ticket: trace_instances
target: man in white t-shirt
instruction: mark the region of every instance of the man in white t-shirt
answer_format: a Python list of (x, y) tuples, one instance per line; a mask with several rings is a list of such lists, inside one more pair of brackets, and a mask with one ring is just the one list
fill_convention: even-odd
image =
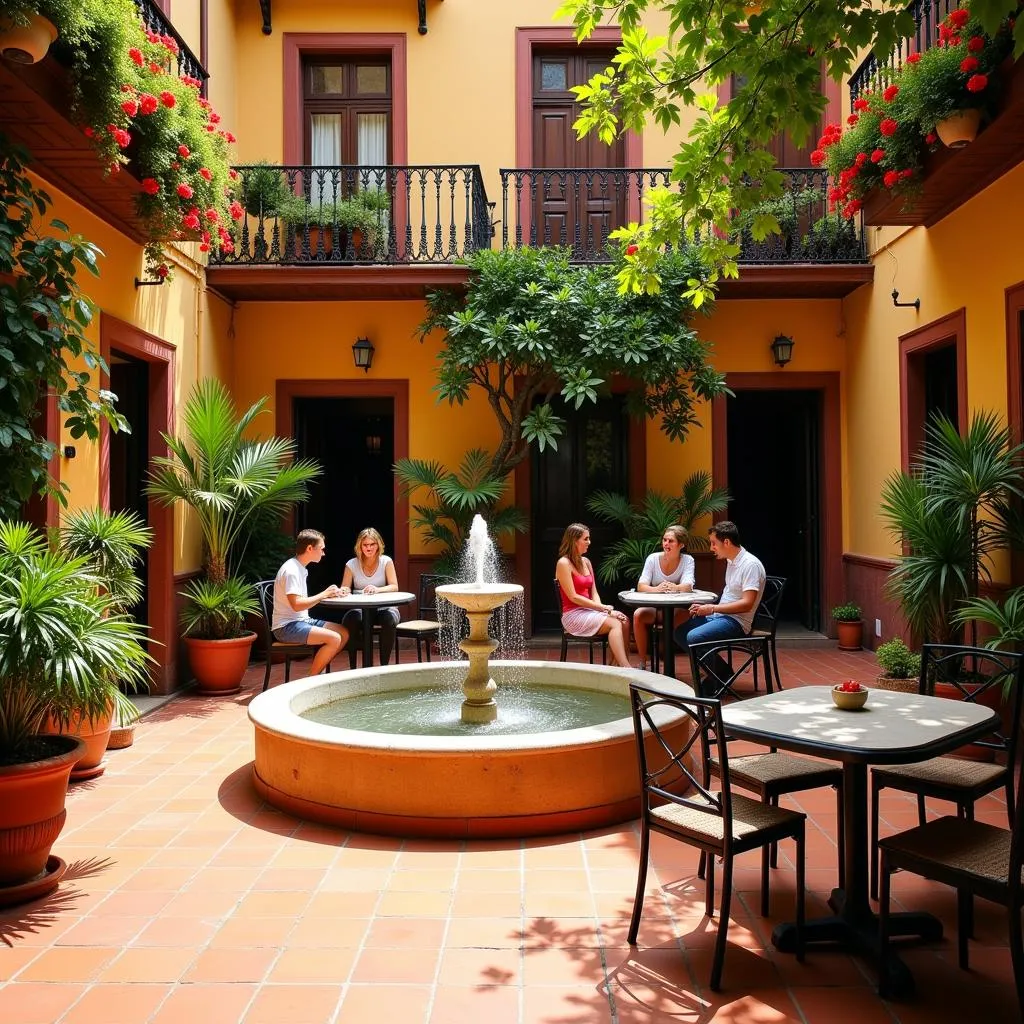
[(676, 628), (674, 636), (677, 644), (686, 648), (689, 644), (717, 640), (737, 639), (749, 634), (757, 608), (765, 589), (766, 575), (763, 563), (741, 546), (738, 528), (732, 521), (721, 521), (709, 529), (710, 545), (716, 558), (726, 560), (725, 586), (720, 600), (716, 603), (691, 605), (691, 618)]
[(311, 617), (308, 610), (324, 599), (339, 596), (339, 586), (333, 584), (311, 598), (307, 593), (308, 564), (320, 562), (325, 552), (325, 536), (317, 530), (307, 529), (300, 532), (296, 539), (295, 555), (282, 565), (275, 578), (273, 599), (272, 633), (278, 641), (286, 643), (303, 643), (319, 647), (310, 668), (310, 675), (315, 676), (323, 670), (347, 643), (349, 632), (343, 625)]

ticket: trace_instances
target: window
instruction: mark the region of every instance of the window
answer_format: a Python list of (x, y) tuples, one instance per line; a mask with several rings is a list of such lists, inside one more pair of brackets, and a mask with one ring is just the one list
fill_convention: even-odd
[(305, 62), (303, 70), (304, 96), (304, 161), (315, 166), (355, 165), (376, 166), (389, 164), (391, 155), (391, 69), (387, 59), (376, 57), (343, 58), (319, 57)]

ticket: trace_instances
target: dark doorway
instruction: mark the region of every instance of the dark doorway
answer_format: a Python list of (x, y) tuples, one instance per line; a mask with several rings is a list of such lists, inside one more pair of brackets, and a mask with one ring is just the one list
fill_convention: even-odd
[(738, 524), (743, 545), (762, 561), (768, 574), (787, 578), (781, 618), (815, 631), (822, 631), (822, 485), (821, 458), (822, 394), (815, 390), (739, 390), (727, 402), (728, 486), (732, 497), (727, 516)]
[(921, 355), (924, 395), (925, 425), (937, 413), (942, 414), (954, 424), (959, 424), (958, 403), (958, 380), (956, 344), (951, 344), (928, 350)]
[(296, 508), (296, 531), (309, 527), (323, 532), (327, 538), (325, 559), (309, 569), (309, 593), (315, 593), (331, 583), (340, 583), (346, 561), (351, 557), (358, 532), (371, 525), (382, 534), (388, 554), (393, 555), (395, 546), (394, 460), (394, 401), (389, 398), (347, 398), (295, 397), (292, 416), (299, 457), (315, 459), (323, 467), (323, 473), (310, 487), (310, 499)]
[[(109, 506), (111, 512), (131, 511), (149, 525), (149, 500), (144, 492), (148, 468), (150, 421), (149, 417), (150, 367), (146, 362), (112, 351), (110, 355), (110, 389), (117, 397), (117, 408), (128, 420), (132, 432), (111, 432), (109, 445), (110, 463)], [(148, 552), (143, 550), (138, 573), (143, 586), (142, 600), (128, 611), (138, 622), (148, 623)]]
[[(613, 395), (575, 410), (556, 399), (556, 410), (567, 422), (565, 436), (558, 438), (558, 449), (533, 453), (531, 461), (531, 531), (533, 632), (559, 629), (560, 609), (556, 603), (557, 594), (552, 583), (560, 542), (566, 526), (575, 521), (582, 521), (590, 526), (592, 542), (590, 557), (597, 571), (607, 547), (622, 536), (619, 526), (600, 522), (587, 511), (586, 501), (596, 490), (608, 490), (627, 495), (629, 491), (629, 423), (623, 396)], [(602, 597), (607, 601), (619, 587), (598, 580)]]

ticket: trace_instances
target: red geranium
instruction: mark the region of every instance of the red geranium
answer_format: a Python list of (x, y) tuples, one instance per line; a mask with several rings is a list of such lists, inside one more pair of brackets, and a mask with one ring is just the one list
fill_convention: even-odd
[(925, 136), (925, 140), (928, 145), (932, 145), (938, 141), (938, 135), (934, 132), (930, 132)]
[(141, 93), (139, 96), (139, 109), (142, 114), (147, 115), (153, 114), (159, 108), (159, 102), (156, 97), (148, 93)]
[(184, 227), (190, 230), (198, 230), (200, 227), (200, 221), (198, 216), (193, 213), (189, 213), (181, 220)]
[(199, 172), (200, 176), (204, 178), (207, 182), (212, 180), (212, 174), (209, 169), (205, 167), (200, 167)]
[(897, 184), (900, 179), (900, 173), (894, 170), (885, 171), (883, 178), (883, 183), (886, 188), (892, 188)]
[(892, 137), (898, 129), (898, 124), (893, 118), (884, 118), (879, 125), (879, 130), (882, 135), (886, 137)]
[(177, 187), (176, 191), (181, 198), (188, 199), (192, 198), (193, 194), (192, 188), (187, 183), (180, 183)]
[(988, 77), (984, 74), (979, 73), (971, 76), (966, 83), (967, 90), (976, 93), (985, 90), (988, 84)]
[(983, 36), (974, 36), (969, 39), (967, 46), (968, 50), (973, 53), (977, 53), (984, 49), (985, 44), (985, 40)]
[(916, 52), (908, 55), (905, 61), (909, 64), (915, 64), (920, 61), (921, 57), (920, 53)]
[(136, 48), (131, 48), (128, 52), (130, 58), (137, 66), (141, 67), (145, 61), (142, 52)]
[(178, 150), (179, 155), (183, 158), (188, 158), (190, 155), (190, 151), (187, 146), (183, 145), (179, 145)]
[(823, 149), (815, 149), (810, 155), (810, 160), (813, 166), (819, 166), (826, 161), (827, 155)]
[(889, 103), (893, 101), (899, 92), (899, 87), (895, 84), (887, 87), (883, 93), (883, 98), (885, 102)]
[(885, 156), (885, 151), (880, 148), (876, 148), (872, 153), (870, 157), (871, 161), (876, 164), (880, 162)]
[(979, 62), (977, 58), (973, 56), (968, 56), (961, 61), (960, 68), (960, 72), (969, 73), (974, 71), (979, 67)]
[(130, 117), (134, 117), (138, 110), (138, 105), (135, 100), (129, 99), (121, 103), (121, 109)]
[(853, 102), (853, 111), (864, 111), (868, 109), (869, 105), (868, 101), (863, 98), (859, 98)]
[(949, 13), (948, 21), (956, 28), (962, 28), (966, 25), (970, 18), (970, 14), (968, 10), (960, 8)]
[(638, 246), (634, 244), (628, 245), (625, 251), (627, 256), (631, 256), (635, 255), (638, 251)]
[(232, 219), (237, 220), (241, 220), (244, 214), (244, 209), (238, 201), (233, 201), (230, 205), (229, 209)]
[(166, 264), (160, 264), (155, 271), (158, 277), (162, 279), (166, 278), (169, 274), (169, 269)]
[(859, 114), (853, 113), (847, 117), (847, 122), (850, 126), (854, 126), (858, 123), (859, 119)]
[(156, 195), (160, 190), (160, 184), (156, 179), (149, 177), (142, 179), (141, 186), (143, 191), (150, 195)]
[(160, 92), (160, 99), (164, 106), (168, 108), (173, 108), (176, 104), (176, 98), (174, 94), (167, 90)]

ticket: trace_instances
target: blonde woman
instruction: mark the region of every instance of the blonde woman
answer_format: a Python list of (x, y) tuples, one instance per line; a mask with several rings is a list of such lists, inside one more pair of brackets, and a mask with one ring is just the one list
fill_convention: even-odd
[[(355, 556), (346, 563), (340, 590), (341, 597), (356, 593), (367, 594), (397, 592), (399, 588), (393, 560), (385, 554), (385, 544), (380, 534), (375, 528), (367, 527), (358, 534), (354, 547)], [(380, 627), (380, 664), (389, 664), (395, 641), (395, 627), (400, 618), (398, 608), (377, 608), (375, 620)], [(343, 618), (342, 623), (353, 637), (353, 643), (361, 643), (362, 629), (362, 610), (354, 609), (347, 612)]]
[(556, 577), (560, 587), (563, 627), (569, 632), (582, 636), (607, 635), (615, 666), (631, 668), (627, 657), (628, 617), (610, 605), (602, 603), (596, 585), (594, 570), (589, 560), (585, 557), (591, 542), (589, 528), (580, 522), (568, 525), (563, 536), (556, 565)]
[[(694, 588), (695, 576), (695, 560), (685, 553), (688, 535), (685, 528), (677, 524), (672, 524), (665, 529), (662, 539), (662, 551), (653, 553), (647, 558), (636, 587), (638, 592), (661, 593), (691, 592)], [(641, 668), (647, 668), (647, 657), (649, 629), (655, 619), (656, 609), (644, 606), (636, 609), (633, 615), (634, 634), (638, 651), (641, 657)], [(679, 607), (675, 611), (673, 628), (688, 617), (688, 610)]]

